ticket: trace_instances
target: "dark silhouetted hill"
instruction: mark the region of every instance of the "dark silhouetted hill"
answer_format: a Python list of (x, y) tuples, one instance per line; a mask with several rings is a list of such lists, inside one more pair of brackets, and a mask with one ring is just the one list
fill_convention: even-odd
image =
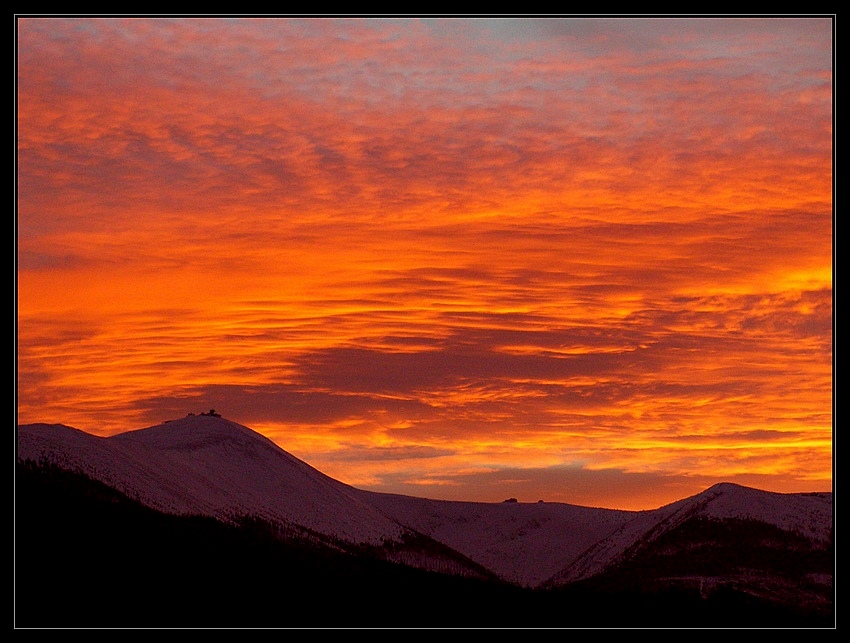
[(834, 623), (834, 550), (832, 494), (778, 494), (726, 483), (654, 510), (633, 512), (551, 503), (486, 503), (442, 501), (358, 490), (326, 476), (258, 434), (219, 416), (205, 414), (103, 439), (63, 425), (18, 426), (18, 467), (15, 498), (15, 614), (17, 627), (831, 627)]

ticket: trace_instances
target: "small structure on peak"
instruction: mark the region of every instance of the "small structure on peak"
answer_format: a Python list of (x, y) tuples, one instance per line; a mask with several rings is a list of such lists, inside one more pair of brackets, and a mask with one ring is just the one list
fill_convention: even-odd
[(222, 416), (213, 409), (210, 409), (208, 413), (203, 412), (199, 415), (205, 416), (220, 417)]

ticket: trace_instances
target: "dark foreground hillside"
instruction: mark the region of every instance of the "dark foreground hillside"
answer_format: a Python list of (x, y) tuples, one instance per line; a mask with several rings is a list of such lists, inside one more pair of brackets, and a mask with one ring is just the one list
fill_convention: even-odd
[[(614, 570), (572, 585), (568, 591), (578, 596), (585, 592), (597, 596), (602, 593), (623, 597), (631, 594), (635, 596), (634, 605), (655, 601), (678, 605), (677, 613), (686, 613), (693, 602), (690, 598), (701, 598), (700, 606), (724, 615), (727, 623), (745, 625), (754, 622), (772, 623), (776, 626), (830, 625), (834, 618), (833, 572), (834, 568), (834, 543), (814, 545), (805, 537), (759, 521), (736, 519), (710, 519), (698, 517), (686, 521), (651, 542), (637, 545)], [(635, 610), (636, 619), (642, 611), (638, 606)]]
[(15, 623), (17, 627), (378, 627), (404, 626), (509, 625), (517, 618), (512, 608), (529, 603), (532, 593), (511, 586), (420, 571), (374, 559), (344, 554), (294, 541), (280, 541), (270, 527), (256, 520), (239, 529), (205, 517), (176, 517), (155, 512), (90, 479), (51, 468), (18, 465), (16, 495)]
[(495, 582), (425, 572), (292, 539), (284, 539), (268, 525), (254, 519), (237, 528), (205, 517), (178, 517), (155, 512), (86, 477), (43, 465), (18, 464), (16, 483), (15, 534), (15, 628), (330, 628), (334, 627), (405, 628), (764, 627), (832, 627), (831, 614), (792, 611), (735, 591), (715, 592), (707, 600), (691, 587), (654, 586), (619, 582), (615, 577), (558, 590), (532, 590)]

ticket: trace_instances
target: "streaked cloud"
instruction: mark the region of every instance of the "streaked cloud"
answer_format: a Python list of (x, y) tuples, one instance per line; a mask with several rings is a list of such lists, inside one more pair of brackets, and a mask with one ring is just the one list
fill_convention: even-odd
[(18, 18), (17, 421), (59, 422), (106, 435), (213, 407), (340, 480), (385, 491), (496, 501), (519, 492), (583, 504), (652, 507), (725, 479), (775, 490), (820, 490), (831, 485), (833, 401), (833, 25), (830, 17), (608, 19), (46, 18)]

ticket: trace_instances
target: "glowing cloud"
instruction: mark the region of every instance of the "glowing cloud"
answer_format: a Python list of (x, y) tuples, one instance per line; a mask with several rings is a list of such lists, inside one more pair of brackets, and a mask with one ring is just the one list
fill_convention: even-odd
[(105, 436), (213, 407), (339, 480), (371, 489), (453, 499), (499, 501), (509, 496), (628, 508), (655, 507), (724, 480), (780, 491), (819, 491), (832, 485), (833, 24), (830, 18), (736, 19), (587, 19), (21, 18), (17, 19), (17, 422), (61, 422)]

